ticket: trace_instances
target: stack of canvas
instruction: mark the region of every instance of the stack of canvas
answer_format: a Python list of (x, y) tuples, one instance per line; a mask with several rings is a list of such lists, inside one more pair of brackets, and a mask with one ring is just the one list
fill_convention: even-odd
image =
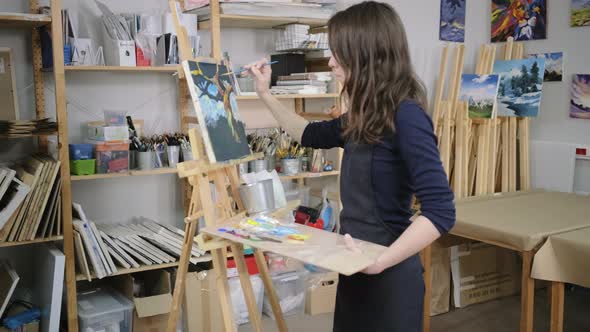
[(12, 170), (7, 168), (0, 169), (0, 241), (25, 241), (48, 237), (61, 234), (61, 193), (60, 162), (45, 155), (32, 156), (28, 161)]
[[(98, 279), (117, 273), (119, 268), (137, 268), (144, 265), (162, 264), (176, 262), (181, 254), (184, 236), (184, 232), (169, 226), (164, 226), (146, 218), (136, 218), (132, 223), (123, 225), (117, 224), (108, 225), (104, 224), (97, 224), (87, 219), (80, 205), (73, 202), (74, 216), (73, 223), (76, 254), (79, 271), (91, 281), (91, 269)], [(191, 262), (196, 264), (199, 258), (206, 253), (201, 250), (194, 243), (191, 255)]]
[(277, 85), (271, 88), (271, 93), (276, 94), (323, 94), (327, 93), (328, 87), (328, 83), (332, 80), (332, 76), (330, 72), (316, 72), (312, 73), (295, 73), (288, 76), (279, 76), (277, 83)]
[(0, 136), (13, 137), (24, 137), (29, 136), (33, 134), (49, 134), (57, 132), (57, 123), (46, 118), (47, 119), (33, 120), (22, 120), (0, 121)]

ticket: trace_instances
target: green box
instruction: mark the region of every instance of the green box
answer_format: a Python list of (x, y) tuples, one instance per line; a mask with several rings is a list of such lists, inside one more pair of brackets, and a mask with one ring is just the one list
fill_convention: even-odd
[(94, 159), (89, 159), (85, 160), (71, 160), (70, 163), (70, 173), (73, 175), (91, 175), (95, 174), (95, 166), (96, 160)]

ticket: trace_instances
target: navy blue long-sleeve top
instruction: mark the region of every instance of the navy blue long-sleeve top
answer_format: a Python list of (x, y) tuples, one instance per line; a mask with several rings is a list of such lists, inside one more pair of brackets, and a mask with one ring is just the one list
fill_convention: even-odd
[[(431, 119), (419, 105), (411, 101), (403, 101), (395, 114), (394, 132), (382, 138), (373, 149), (371, 177), (379, 216), (400, 235), (410, 224), (412, 195), (415, 194), (421, 205), (421, 214), (430, 220), (441, 234), (448, 232), (455, 223), (454, 195), (450, 188), (440, 157)], [(311, 123), (305, 128), (302, 138), (302, 146), (323, 149), (336, 147), (344, 147), (346, 142), (342, 135), (342, 123), (341, 118), (329, 121)]]

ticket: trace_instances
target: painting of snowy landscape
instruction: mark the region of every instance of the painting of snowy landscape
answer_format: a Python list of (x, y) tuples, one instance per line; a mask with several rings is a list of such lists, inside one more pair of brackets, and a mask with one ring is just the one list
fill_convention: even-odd
[(468, 102), (469, 118), (490, 118), (494, 117), (494, 104), (495, 106), (498, 91), (499, 79), (499, 75), (485, 75), (463, 74), (462, 76), (460, 92), (460, 100)]
[(548, 53), (532, 54), (528, 57), (533, 58), (545, 58), (544, 82), (553, 82), (562, 81), (563, 75), (563, 69), (564, 63), (563, 56), (563, 52), (556, 52), (552, 53)]
[(441, 0), (440, 16), (439, 39), (443, 41), (458, 42), (464, 42), (465, 34), (465, 24), (466, 0)]
[(572, 95), (570, 109), (570, 117), (573, 118), (590, 119), (590, 74), (576, 74), (573, 79), (572, 90)]
[(495, 61), (493, 73), (500, 75), (500, 80), (498, 96), (498, 116), (536, 117), (538, 115), (541, 101), (545, 63), (545, 58), (532, 58), (532, 59), (501, 61)]

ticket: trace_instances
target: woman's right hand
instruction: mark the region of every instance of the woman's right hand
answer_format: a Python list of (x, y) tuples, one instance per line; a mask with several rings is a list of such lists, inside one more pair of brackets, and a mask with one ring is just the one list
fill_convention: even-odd
[(245, 66), (248, 71), (247, 73), (253, 78), (255, 84), (255, 88), (258, 95), (261, 96), (266, 94), (270, 94), (270, 90), (271, 74), (272, 73), (271, 66), (267, 65), (268, 60), (264, 58), (256, 62)]

